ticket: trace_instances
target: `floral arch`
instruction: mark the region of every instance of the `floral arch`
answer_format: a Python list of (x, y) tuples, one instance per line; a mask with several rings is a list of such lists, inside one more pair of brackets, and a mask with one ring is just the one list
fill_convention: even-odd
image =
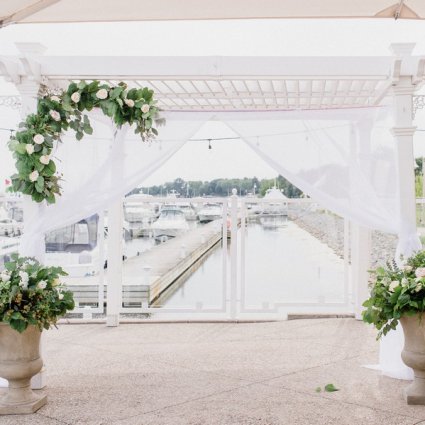
[(16, 161), (16, 167), (17, 173), (11, 177), (12, 183), (11, 190), (31, 196), (33, 200), (39, 203), (45, 200), (49, 203), (55, 203), (56, 197), (61, 195), (61, 189), (60, 184), (61, 176), (57, 174), (55, 161), (52, 157), (56, 144), (61, 142), (61, 136), (64, 131), (71, 129), (75, 131), (76, 139), (81, 140), (85, 134), (92, 134), (93, 130), (88, 117), (83, 111), (90, 111), (94, 108), (99, 108), (106, 116), (110, 117), (116, 126), (120, 128), (125, 124), (136, 125), (135, 133), (140, 135), (143, 141), (154, 138), (158, 133), (156, 127), (164, 122), (159, 116), (159, 112), (153, 91), (147, 88), (128, 89), (125, 83), (121, 82), (116, 86), (111, 86), (96, 80), (91, 82), (82, 81), (78, 83), (72, 82), (65, 91), (58, 95), (47, 95), (38, 99), (37, 113), (28, 115), (24, 121), (19, 124), (20, 129), (10, 138), (9, 147)]

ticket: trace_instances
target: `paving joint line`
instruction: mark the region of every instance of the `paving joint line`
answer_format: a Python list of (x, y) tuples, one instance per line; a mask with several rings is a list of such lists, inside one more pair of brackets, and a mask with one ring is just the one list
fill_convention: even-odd
[[(354, 405), (354, 406), (366, 408), (378, 411), (389, 414), (393, 414), (411, 419), (416, 419), (417, 421), (418, 417), (410, 416), (403, 413), (395, 412), (376, 407), (357, 403), (346, 400), (335, 400), (335, 399), (325, 395), (321, 395), (305, 391), (287, 387), (283, 385), (274, 385), (267, 382), (271, 379), (267, 379), (259, 382), (258, 383), (269, 387), (285, 389), (285, 390), (294, 392), (303, 395), (311, 396), (320, 399), (324, 399), (344, 404)], [(294, 372), (280, 376), (283, 377), (299, 373), (304, 371)], [(417, 425), (423, 423), (425, 424), (425, 417), (419, 422), (411, 425)], [(312, 367), (304, 370), (311, 370), (317, 367)], [(331, 364), (327, 364), (322, 366), (327, 366)], [(350, 361), (350, 358), (345, 359)], [(352, 358), (359, 357), (356, 356)]]
[(186, 400), (179, 403), (172, 404), (159, 408), (148, 411), (135, 415), (124, 417), (119, 419), (119, 421), (125, 420), (138, 417), (164, 410), (175, 407), (177, 407), (193, 402), (206, 399), (217, 395), (229, 393), (238, 390), (242, 388), (246, 388), (257, 384), (256, 382), (252, 382), (247, 384), (225, 390), (215, 392), (208, 394), (204, 396)]
[(53, 417), (47, 415), (42, 413), (43, 412), (36, 412), (35, 414), (39, 416), (53, 420), (61, 424), (68, 425), (73, 425), (72, 423), (66, 422), (63, 420)]

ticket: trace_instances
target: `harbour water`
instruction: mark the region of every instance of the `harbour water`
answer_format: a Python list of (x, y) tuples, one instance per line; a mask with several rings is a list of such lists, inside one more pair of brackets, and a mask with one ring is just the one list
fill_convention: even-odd
[[(246, 230), (245, 273), (245, 284), (238, 278), (238, 290), (242, 294), (245, 306), (249, 308), (259, 308), (276, 303), (292, 304), (341, 303), (345, 300), (343, 260), (336, 255), (333, 250), (319, 241), (309, 233), (299, 227), (289, 220), (284, 226), (272, 228), (264, 227), (257, 222), (249, 224)], [(157, 301), (156, 305), (173, 308), (194, 308), (199, 302), (206, 308), (220, 308), (224, 295), (221, 247), (217, 247), (190, 272)], [(230, 260), (229, 248), (227, 245), (227, 255)], [(228, 272), (227, 282), (231, 277)], [(239, 230), (239, 243), (241, 230)]]

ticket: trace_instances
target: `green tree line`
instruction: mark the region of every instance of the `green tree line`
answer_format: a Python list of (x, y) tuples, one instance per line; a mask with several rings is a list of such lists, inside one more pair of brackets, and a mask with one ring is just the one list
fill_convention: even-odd
[(222, 197), (231, 195), (233, 188), (237, 189), (239, 196), (245, 196), (249, 194), (254, 194), (264, 196), (267, 190), (275, 185), (288, 197), (299, 197), (303, 193), (283, 177), (279, 175), (276, 179), (262, 179), (260, 180), (256, 177), (249, 178), (217, 179), (210, 181), (186, 181), (181, 178), (177, 178), (172, 182), (167, 182), (162, 185), (158, 185), (147, 187), (141, 187), (134, 190), (130, 193), (140, 193), (163, 196), (172, 193), (177, 193), (184, 197), (209, 196)]

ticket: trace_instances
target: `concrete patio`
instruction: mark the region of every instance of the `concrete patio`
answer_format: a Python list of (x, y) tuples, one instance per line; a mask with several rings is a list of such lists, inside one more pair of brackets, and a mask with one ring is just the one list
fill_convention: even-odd
[[(48, 405), (39, 410), (35, 415), (0, 417), (0, 425), (111, 424), (129, 425), (268, 424), (298, 425), (329, 424), (405, 425), (425, 424), (425, 407), (406, 405), (401, 394), (406, 382), (383, 377), (376, 371), (360, 366), (376, 363), (378, 346), (373, 329), (353, 319), (315, 319), (264, 323), (124, 324), (116, 328), (107, 328), (100, 324), (80, 325), (63, 325), (46, 333), (44, 358), (48, 369)], [(322, 387), (331, 382), (341, 391), (331, 393), (315, 391), (317, 387)]]

